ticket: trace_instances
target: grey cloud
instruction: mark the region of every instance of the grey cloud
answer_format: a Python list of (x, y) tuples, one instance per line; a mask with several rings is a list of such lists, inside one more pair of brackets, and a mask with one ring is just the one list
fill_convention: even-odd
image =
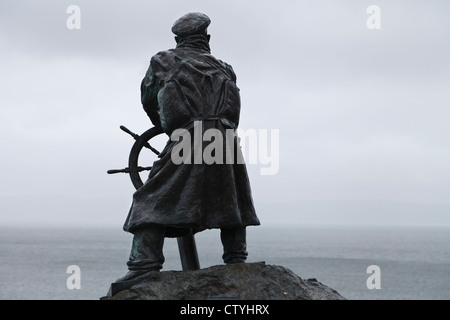
[[(212, 53), (232, 64), (237, 74), (243, 102), (241, 128), (280, 128), (280, 170), (277, 176), (259, 176), (259, 167), (248, 167), (256, 202), (263, 211), (266, 203), (290, 203), (298, 201), (341, 199), (420, 202), (427, 204), (449, 203), (450, 158), (449, 129), (450, 82), (449, 3), (441, 1), (376, 1), (382, 11), (382, 30), (368, 30), (365, 24), (367, 17), (366, 9), (372, 1), (196, 1), (75, 1), (82, 11), (82, 29), (70, 31), (66, 27), (66, 9), (73, 1), (6, 1), (0, 3), (0, 46), (1, 50), (0, 101), (2, 164), (0, 197), (21, 195), (54, 197), (60, 195), (84, 199), (90, 197), (124, 199), (124, 207), (133, 190), (127, 176), (106, 176), (106, 169), (125, 166), (132, 141), (117, 128), (121, 123), (140, 133), (150, 125), (139, 103), (139, 85), (153, 53), (175, 46), (170, 28), (173, 22), (187, 11), (203, 11), (211, 17)], [(286, 218), (297, 219), (296, 211), (306, 207), (290, 205)], [(271, 218), (271, 212), (263, 212), (263, 217)]]

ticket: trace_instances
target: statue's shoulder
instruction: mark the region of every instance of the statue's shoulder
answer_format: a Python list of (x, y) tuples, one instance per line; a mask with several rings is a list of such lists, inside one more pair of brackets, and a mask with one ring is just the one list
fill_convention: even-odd
[(232, 80), (236, 81), (236, 75), (234, 71), (232, 66), (228, 63), (222, 60), (217, 58), (209, 53), (199, 54), (195, 51), (175, 49), (177, 48), (160, 51), (151, 58), (151, 66), (154, 71), (169, 71), (178, 63), (184, 61), (201, 61), (205, 58), (209, 63), (209, 64), (225, 72)]
[(167, 49), (169, 50), (165, 50), (157, 52), (156, 54), (152, 56), (151, 61), (167, 61), (173, 59), (176, 55), (176, 51), (175, 53), (174, 49)]
[(228, 63), (211, 55), (211, 57), (215, 60), (218, 65), (220, 65), (223, 70), (226, 70), (232, 80), (233, 78), (234, 82), (236, 79), (236, 75), (232, 66)]
[(233, 67), (228, 63), (222, 60), (218, 59), (217, 59), (224, 67), (225, 68), (233, 72), (234, 73)]
[(150, 67), (154, 73), (157, 72), (164, 72), (170, 70), (179, 59), (173, 49), (169, 49), (169, 50), (160, 51), (151, 57), (150, 62)]

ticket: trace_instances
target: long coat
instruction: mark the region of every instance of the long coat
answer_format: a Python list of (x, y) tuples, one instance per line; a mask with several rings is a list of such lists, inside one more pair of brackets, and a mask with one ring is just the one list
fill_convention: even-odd
[[(220, 130), (224, 138), (224, 163), (202, 164), (188, 163), (175, 164), (171, 157), (172, 149), (183, 140), (169, 142), (154, 163), (148, 179), (143, 186), (134, 193), (132, 205), (123, 229), (129, 232), (153, 224), (166, 226), (166, 237), (176, 237), (184, 235), (189, 229), (195, 232), (213, 228), (228, 228), (260, 224), (254, 208), (248, 176), (245, 164), (236, 163), (236, 156), (240, 151), (237, 137), (233, 137), (231, 144), (235, 153), (233, 164), (225, 162), (225, 153), (227, 146), (225, 142), (226, 130), (235, 130), (239, 124), (240, 104), (239, 90), (236, 84), (236, 76), (231, 66), (212, 56), (207, 45), (196, 42), (177, 46), (177, 48), (160, 52), (152, 57), (149, 68), (141, 85), (141, 96), (144, 109), (155, 126), (161, 126), (164, 132), (170, 136), (176, 129), (185, 128), (193, 135), (195, 121), (201, 121), (203, 131), (212, 128)], [(201, 145), (203, 151), (210, 142), (203, 141)], [(195, 151), (191, 147), (192, 156)]]

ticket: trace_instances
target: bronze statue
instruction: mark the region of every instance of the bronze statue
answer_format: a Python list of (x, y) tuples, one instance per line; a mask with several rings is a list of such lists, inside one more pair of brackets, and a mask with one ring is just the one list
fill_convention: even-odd
[[(184, 154), (185, 163), (175, 164), (172, 158), (174, 148), (183, 141), (172, 139), (176, 129), (184, 129), (193, 136), (196, 124), (201, 123), (202, 134), (210, 128), (222, 133), (224, 137), (228, 131), (234, 132), (239, 124), (240, 106), (239, 90), (236, 84), (236, 76), (231, 66), (211, 55), (209, 43), (210, 38), (207, 29), (211, 21), (204, 13), (188, 13), (176, 21), (172, 28), (176, 42), (176, 48), (160, 52), (151, 58), (150, 65), (141, 85), (141, 99), (144, 109), (154, 126), (165, 133), (171, 138), (152, 166), (148, 179), (134, 194), (131, 208), (124, 224), (124, 230), (134, 235), (128, 265), (129, 272), (123, 277), (118, 279), (116, 283), (127, 282), (143, 278), (150, 272), (160, 270), (164, 262), (163, 245), (164, 237), (181, 237), (212, 228), (220, 228), (223, 247), (223, 261), (227, 264), (245, 262), (247, 257), (246, 244), (246, 226), (260, 224), (254, 208), (248, 176), (245, 165), (235, 160), (240, 151), (237, 136), (232, 136), (233, 160), (210, 164), (195, 161), (195, 146), (191, 150), (191, 154)], [(208, 141), (201, 141), (199, 148), (203, 151), (208, 145)]]

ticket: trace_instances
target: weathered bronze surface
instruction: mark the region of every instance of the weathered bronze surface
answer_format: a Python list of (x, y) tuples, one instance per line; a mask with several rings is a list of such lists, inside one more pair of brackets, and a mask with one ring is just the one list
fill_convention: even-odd
[[(247, 255), (245, 230), (247, 226), (260, 224), (254, 208), (246, 166), (238, 161), (209, 164), (196, 162), (176, 164), (172, 161), (171, 152), (180, 142), (170, 140), (158, 156), (158, 160), (153, 163), (148, 179), (141, 185), (137, 184), (130, 210), (123, 227), (125, 231), (133, 233), (134, 237), (128, 265), (130, 273), (119, 281), (128, 281), (136, 277), (140, 277), (147, 272), (161, 269), (164, 261), (162, 254), (162, 244), (164, 237), (180, 237), (189, 236), (206, 229), (220, 228), (224, 251), (223, 258), (225, 263), (245, 262)], [(170, 137), (176, 129), (184, 129), (194, 135), (194, 124), (200, 121), (203, 134), (209, 129), (219, 130), (225, 138), (227, 130), (234, 130), (238, 127), (241, 107), (239, 89), (236, 84), (236, 76), (231, 66), (211, 55), (207, 31), (210, 21), (206, 15), (199, 13), (190, 13), (177, 20), (172, 29), (176, 36), (176, 48), (159, 52), (151, 58), (150, 65), (141, 85), (141, 99), (143, 107), (154, 126), (154, 132), (164, 132)], [(136, 163), (130, 163), (130, 167), (119, 171), (134, 175), (147, 168), (138, 168), (136, 155)], [(147, 141), (124, 127), (122, 129), (138, 140), (145, 140), (139, 145), (152, 149)], [(231, 143), (234, 150), (239, 150), (238, 138), (234, 136)], [(199, 146), (202, 152), (210, 142), (203, 140)], [(192, 148), (190, 156), (194, 159), (196, 148)]]

